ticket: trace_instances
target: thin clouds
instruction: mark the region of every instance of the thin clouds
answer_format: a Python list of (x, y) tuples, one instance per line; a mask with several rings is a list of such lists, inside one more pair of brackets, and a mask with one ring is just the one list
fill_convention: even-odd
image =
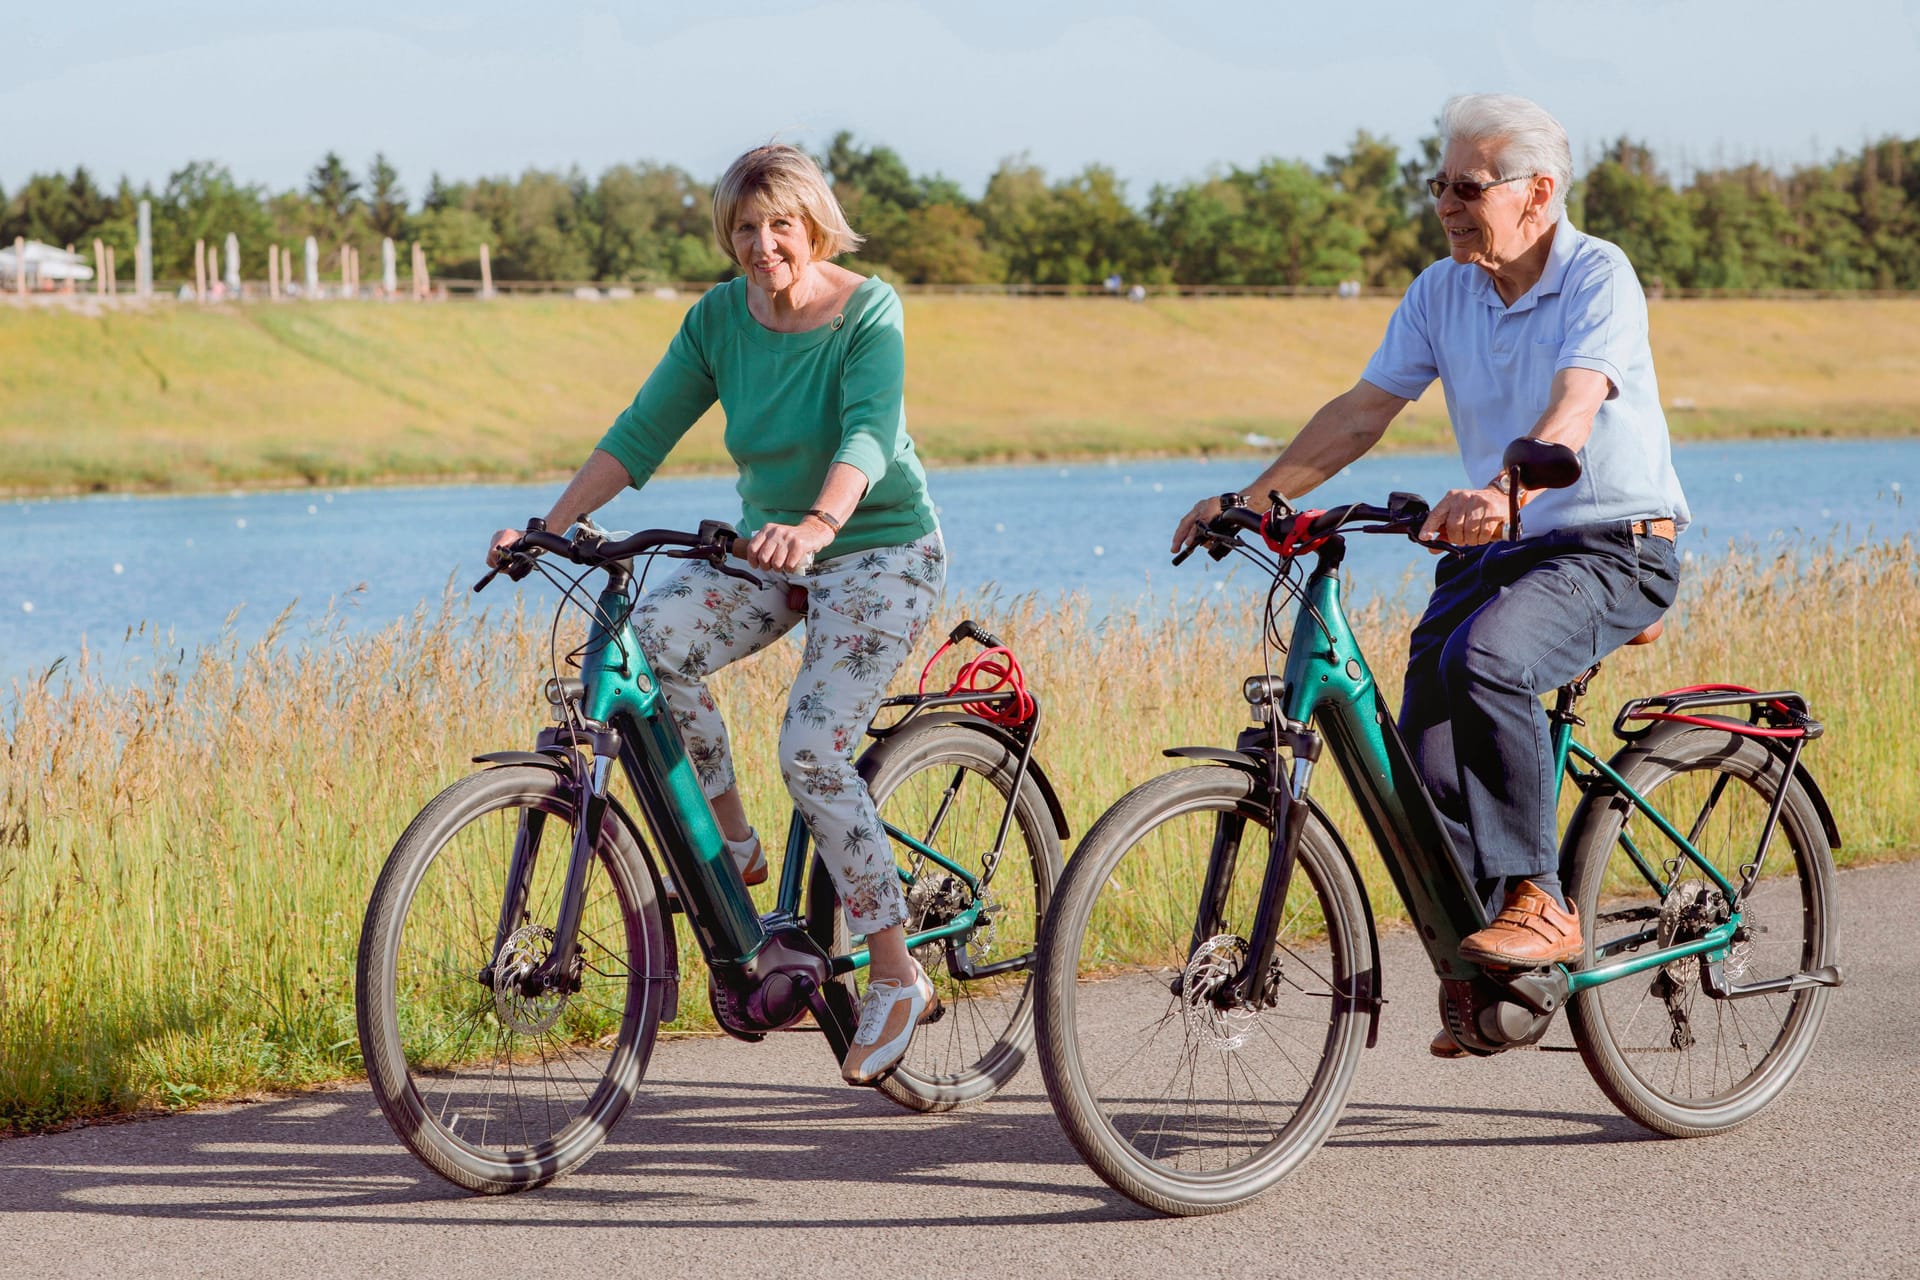
[(0, 183), (83, 163), (101, 177), (155, 182), (193, 157), (225, 162), (240, 180), (288, 188), (329, 148), (359, 165), (384, 150), (417, 195), (431, 170), (452, 178), (652, 158), (711, 178), (735, 152), (775, 132), (817, 146), (841, 128), (895, 148), (917, 172), (942, 171), (976, 192), (1002, 158), (1022, 151), (1057, 176), (1097, 161), (1113, 168), (1134, 190), (1273, 155), (1317, 161), (1364, 128), (1407, 147), (1428, 130), (1441, 98), (1460, 89), (1503, 88), (1536, 96), (1564, 119), (1580, 153), (1623, 133), (1649, 141), (1663, 160), (1762, 159), (1788, 166), (1880, 134), (1920, 135), (1920, 99), (1910, 80), (1920, 55), (1913, 0), (1867, 0), (1809, 22), (1787, 5), (1641, 0), (1596, 10), (1557, 4), (1502, 4), (1446, 29), (1431, 3), (1340, 7), (1220, 3), (1180, 10), (1138, 4), (1118, 18), (1068, 3), (1039, 24), (1022, 23), (1017, 5), (946, 6), (891, 0), (845, 0), (797, 12), (758, 2), (716, 17), (718, 5), (682, 6), (663, 20), (639, 5), (536, 9), (494, 3), (466, 9), (399, 2), (391, 6), (342, 5), (337, 26), (296, 30), (253, 8), (227, 22), (203, 12), (140, 41), (116, 38), (99, 58), (80, 18), (35, 15), (27, 59), (0, 81), (0, 117), (12, 125)]

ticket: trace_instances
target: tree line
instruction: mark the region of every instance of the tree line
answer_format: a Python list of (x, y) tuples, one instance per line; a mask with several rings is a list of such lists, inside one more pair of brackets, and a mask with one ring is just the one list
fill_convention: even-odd
[[(906, 283), (1094, 285), (1113, 276), (1150, 285), (1326, 286), (1350, 280), (1380, 288), (1398, 288), (1446, 251), (1423, 184), (1439, 164), (1440, 140), (1428, 136), (1405, 154), (1390, 141), (1363, 131), (1319, 165), (1281, 158), (1225, 168), (1184, 184), (1155, 184), (1137, 201), (1114, 170), (1096, 163), (1069, 177), (1052, 178), (1023, 156), (1004, 160), (976, 198), (942, 175), (915, 175), (896, 151), (839, 133), (819, 158), (866, 247), (847, 264)], [(171, 174), (160, 190), (123, 179), (109, 191), (86, 169), (34, 175), (14, 193), (0, 192), (0, 244), (21, 237), (86, 248), (98, 237), (131, 263), (138, 202), (150, 201), (156, 279), (191, 277), (195, 240), (239, 239), (245, 276), (265, 277), (268, 247), (316, 237), (325, 269), (335, 269), (344, 244), (376, 263), (380, 238), (423, 244), (436, 277), (478, 278), (480, 243), (489, 244), (494, 279), (636, 283), (714, 281), (733, 274), (710, 234), (708, 184), (672, 164), (616, 164), (592, 180), (577, 169), (449, 182), (434, 173), (416, 204), (383, 154), (358, 173), (330, 151), (297, 189), (278, 192), (238, 181), (224, 164), (197, 160)], [(1756, 163), (1693, 173), (1683, 185), (1671, 179), (1646, 145), (1623, 138), (1609, 145), (1571, 188), (1567, 207), (1577, 226), (1620, 244), (1649, 284), (1707, 289), (1920, 289), (1920, 139), (1888, 138), (1784, 174)]]

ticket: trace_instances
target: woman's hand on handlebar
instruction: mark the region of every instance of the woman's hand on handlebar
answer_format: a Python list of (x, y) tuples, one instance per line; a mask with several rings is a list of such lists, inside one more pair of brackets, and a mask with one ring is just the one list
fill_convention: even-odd
[(773, 523), (765, 524), (743, 544), (736, 544), (736, 552), (753, 568), (788, 573), (800, 572), (833, 541), (834, 532), (818, 519), (804, 519), (797, 525)]
[(1461, 547), (1482, 545), (1503, 539), (1508, 535), (1509, 503), (1508, 496), (1491, 487), (1468, 490), (1451, 490), (1434, 506), (1421, 527), (1417, 540), (1423, 543), (1441, 542)]

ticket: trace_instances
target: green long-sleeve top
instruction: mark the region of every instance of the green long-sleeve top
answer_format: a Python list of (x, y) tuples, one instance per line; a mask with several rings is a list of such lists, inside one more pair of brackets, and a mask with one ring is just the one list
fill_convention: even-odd
[(749, 314), (745, 280), (738, 278), (705, 293), (689, 311), (659, 364), (598, 445), (622, 464), (637, 490), (652, 476), (671, 448), (717, 399), (725, 414), (724, 444), (739, 469), (743, 537), (769, 522), (796, 523), (816, 504), (831, 463), (849, 463), (866, 477), (869, 489), (824, 554), (828, 557), (912, 542), (937, 528), (924, 474), (905, 426), (903, 312), (897, 293), (876, 277), (859, 284), (834, 323), (798, 334), (769, 331)]

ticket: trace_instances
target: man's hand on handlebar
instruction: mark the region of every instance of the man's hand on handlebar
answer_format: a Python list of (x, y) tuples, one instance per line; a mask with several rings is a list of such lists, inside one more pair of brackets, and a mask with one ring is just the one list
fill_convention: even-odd
[(1217, 516), (1221, 508), (1221, 500), (1217, 496), (1204, 499), (1197, 503), (1177, 523), (1170, 547), (1170, 554), (1178, 554), (1198, 544), (1207, 523)]
[(1191, 550), (1204, 542), (1208, 525), (1219, 517), (1224, 509), (1224, 495), (1202, 499), (1185, 515), (1177, 525), (1169, 553), (1177, 555)]
[(1489, 487), (1469, 490), (1451, 490), (1434, 506), (1421, 526), (1417, 540), (1429, 544), (1443, 543), (1461, 547), (1482, 545), (1504, 539), (1508, 533), (1509, 500), (1507, 495)]
[(498, 568), (504, 564), (506, 551), (521, 539), (525, 530), (513, 529), (500, 529), (492, 536), (484, 561), (489, 567)]

